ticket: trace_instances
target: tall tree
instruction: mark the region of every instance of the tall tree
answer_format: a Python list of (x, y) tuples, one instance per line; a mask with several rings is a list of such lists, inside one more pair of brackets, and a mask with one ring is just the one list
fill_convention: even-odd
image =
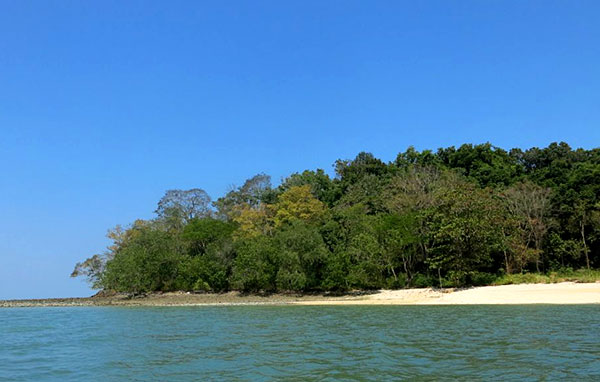
[(207, 217), (212, 214), (211, 205), (211, 200), (208, 194), (204, 190), (197, 188), (187, 190), (168, 190), (158, 203), (158, 207), (155, 211), (160, 219), (162, 219), (175, 226), (182, 226), (193, 219)]
[(427, 261), (432, 269), (437, 270), (439, 278), (444, 271), (456, 286), (468, 283), (474, 272), (487, 268), (492, 264), (494, 253), (499, 247), (502, 240), (502, 234), (494, 224), (497, 220), (497, 216), (502, 213), (500, 206), (494, 202), (493, 193), (489, 190), (483, 190), (468, 182), (456, 183), (453, 187), (444, 189), (440, 196), (440, 203), (432, 212), (428, 219), (433, 235), (432, 255)]
[(316, 171), (311, 171), (307, 170), (301, 173), (295, 173), (284, 179), (279, 188), (279, 192), (284, 192), (295, 186), (299, 186), (310, 185), (311, 193), (319, 200), (331, 207), (341, 195), (339, 188), (339, 184), (333, 180), (321, 169), (317, 169)]
[(536, 270), (540, 272), (540, 256), (542, 253), (542, 243), (545, 235), (548, 229), (547, 218), (550, 206), (550, 199), (551, 193), (550, 189), (539, 186), (530, 181), (526, 181), (515, 184), (504, 191), (504, 199), (507, 207), (511, 214), (519, 219), (522, 229), (526, 233), (523, 244), (527, 248), (533, 245), (538, 255), (536, 258)]
[(223, 197), (219, 198), (214, 204), (218, 211), (219, 216), (223, 218), (227, 218), (231, 219), (244, 208), (256, 209), (260, 209), (262, 205), (272, 203), (275, 197), (275, 193), (271, 185), (271, 176), (261, 173), (247, 179), (241, 187), (234, 188)]
[(230, 238), (233, 232), (237, 228), (234, 224), (216, 219), (212, 218), (206, 218), (202, 219), (194, 219), (185, 226), (182, 236), (189, 246), (190, 252), (193, 255), (201, 255), (205, 254), (209, 246), (213, 244), (218, 243)]
[(458, 175), (452, 172), (441, 170), (435, 167), (415, 165), (405, 167), (394, 176), (390, 183), (386, 192), (385, 199), (389, 211), (399, 216), (410, 216), (415, 220), (414, 233), (422, 259), (426, 260), (429, 256), (431, 241), (431, 228), (427, 220), (432, 210), (439, 205), (441, 200), (440, 195), (442, 191), (459, 181)]

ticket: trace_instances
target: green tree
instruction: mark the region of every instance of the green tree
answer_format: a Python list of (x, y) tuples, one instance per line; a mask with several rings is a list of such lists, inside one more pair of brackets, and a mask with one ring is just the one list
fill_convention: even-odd
[(262, 173), (254, 176), (246, 180), (242, 186), (231, 190), (223, 197), (218, 199), (214, 204), (217, 209), (218, 213), (221, 218), (227, 218), (231, 219), (238, 215), (240, 211), (246, 208), (251, 209), (260, 209), (265, 204), (273, 203), (276, 194), (271, 185), (271, 177)]
[(503, 194), (506, 207), (510, 213), (519, 220), (524, 236), (523, 247), (528, 248), (533, 245), (535, 251), (538, 255), (535, 262), (537, 271), (540, 272), (540, 259), (539, 254), (543, 253), (542, 250), (542, 244), (548, 229), (547, 217), (550, 206), (550, 189), (539, 186), (529, 181), (520, 182), (506, 189)]
[(420, 249), (419, 232), (420, 218), (414, 213), (410, 214), (408, 213), (403, 215), (395, 214), (383, 214), (379, 216), (379, 220), (376, 226), (376, 231), (379, 242), (382, 249), (382, 260), (388, 272), (392, 274), (394, 280), (393, 285), (396, 287), (404, 286), (404, 281), (399, 277), (400, 271), (404, 274), (406, 279), (406, 283), (410, 285), (419, 263), (423, 260)]
[(356, 182), (348, 186), (344, 195), (338, 201), (337, 206), (346, 207), (360, 204), (366, 207), (366, 213), (373, 215), (386, 211), (386, 202), (384, 198), (384, 191), (389, 183), (390, 179), (389, 177), (378, 177), (372, 174), (368, 174), (358, 179)]
[(456, 149), (453, 147), (438, 150), (437, 156), (446, 167), (457, 170), (466, 176), (474, 180), (482, 187), (491, 187), (506, 186), (512, 183), (515, 179), (519, 177), (523, 170), (517, 161), (509, 153), (502, 149), (491, 145), (490, 143), (477, 145), (465, 144)]
[(152, 291), (166, 291), (174, 289), (174, 283), (177, 276), (178, 265), (185, 256), (177, 251), (176, 241), (170, 233), (150, 228), (141, 228), (138, 235), (117, 250), (113, 259), (106, 264), (106, 268), (101, 278), (101, 283), (104, 288), (121, 292), (142, 293)]
[(300, 221), (295, 221), (275, 234), (275, 241), (278, 247), (278, 270), (276, 279), (278, 290), (293, 290), (298, 291), (316, 289), (321, 286), (322, 271), (325, 261), (329, 253), (322, 238), (317, 229)]
[(236, 247), (237, 256), (235, 262), (232, 272), (231, 283), (234, 288), (245, 292), (276, 291), (276, 284), (278, 249), (272, 238), (265, 236), (257, 236), (255, 237), (238, 241)]
[(498, 215), (502, 213), (502, 209), (499, 203), (495, 201), (490, 190), (482, 190), (470, 183), (463, 182), (445, 190), (440, 194), (441, 202), (429, 217), (433, 238), (432, 255), (428, 260), (429, 267), (438, 271), (438, 277), (445, 273), (454, 285), (463, 285), (470, 282), (470, 277), (476, 272), (487, 269), (493, 260), (494, 251), (498, 249), (502, 240), (501, 233), (494, 224)]
[(82, 262), (78, 262), (75, 266), (71, 274), (71, 277), (85, 277), (88, 283), (92, 289), (99, 289), (102, 287), (101, 278), (104, 272), (106, 264), (106, 260), (105, 256), (99, 254), (95, 254)]
[(428, 219), (432, 213), (441, 203), (441, 196), (444, 190), (454, 187), (456, 183), (462, 182), (461, 177), (452, 171), (442, 170), (432, 166), (408, 165), (398, 171), (391, 181), (386, 191), (384, 198), (386, 202), (388, 211), (396, 215), (409, 217), (412, 221), (414, 231), (411, 236), (415, 240), (419, 253), (417, 261), (426, 261), (429, 257), (432, 244), (433, 234)]
[(378, 217), (374, 215), (367, 215), (368, 208), (361, 203), (350, 207), (339, 207), (334, 210), (334, 219), (337, 223), (335, 235), (337, 243), (334, 249), (335, 254), (332, 262), (328, 262), (327, 267), (338, 271), (343, 270), (347, 272), (346, 283), (342, 286), (336, 278), (331, 278), (326, 282), (328, 289), (357, 288), (370, 289), (383, 287), (386, 265), (383, 258), (381, 244), (378, 239), (377, 229)]
[(311, 171), (307, 170), (301, 173), (294, 173), (284, 180), (279, 188), (280, 193), (288, 190), (292, 187), (309, 185), (312, 194), (318, 199), (330, 207), (334, 204), (337, 199), (341, 196), (338, 183), (333, 181), (321, 168), (315, 171)]
[(352, 160), (338, 160), (335, 164), (335, 171), (340, 183), (340, 189), (342, 193), (345, 193), (347, 188), (351, 185), (357, 183), (363, 176), (372, 175), (376, 177), (381, 177), (386, 176), (389, 172), (388, 166), (380, 160), (374, 157), (372, 153), (361, 152)]
[(210, 245), (216, 243), (220, 243), (231, 238), (232, 234), (236, 228), (235, 224), (212, 218), (204, 218), (202, 219), (193, 219), (184, 227), (182, 236), (189, 247), (190, 254), (195, 255), (200, 255), (205, 254)]
[(171, 227), (178, 229), (193, 219), (207, 217), (212, 214), (211, 207), (211, 200), (208, 194), (204, 190), (197, 188), (187, 190), (168, 190), (158, 203), (156, 211), (159, 219), (164, 221)]

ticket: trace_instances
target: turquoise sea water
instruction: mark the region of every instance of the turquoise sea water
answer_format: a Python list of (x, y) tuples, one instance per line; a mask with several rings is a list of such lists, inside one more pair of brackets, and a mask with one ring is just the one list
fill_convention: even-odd
[(339, 381), (442, 380), (504, 380), (527, 381), (549, 380), (600, 381), (600, 306), (530, 306), (378, 306), (336, 307), (278, 306), (114, 308), (109, 307), (37, 308), (18, 308), (0, 309), (0, 381)]

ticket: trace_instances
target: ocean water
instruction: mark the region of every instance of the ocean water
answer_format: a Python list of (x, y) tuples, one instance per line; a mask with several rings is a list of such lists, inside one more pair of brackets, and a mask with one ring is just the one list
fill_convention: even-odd
[(140, 307), (0, 308), (0, 381), (393, 381), (397, 380), (434, 381), (444, 380), (585, 381), (600, 381), (600, 306), (528, 306), (319, 306)]

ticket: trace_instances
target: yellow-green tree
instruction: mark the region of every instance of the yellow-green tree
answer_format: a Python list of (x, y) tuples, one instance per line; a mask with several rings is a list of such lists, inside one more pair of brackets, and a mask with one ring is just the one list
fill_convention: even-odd
[(298, 220), (306, 222), (318, 222), (326, 214), (326, 206), (320, 201), (312, 195), (310, 185), (305, 185), (301, 186), (293, 186), (279, 196), (276, 203), (272, 207), (275, 212), (273, 219), (275, 227), (280, 227), (293, 221)]
[(249, 205), (236, 206), (235, 212), (232, 217), (233, 221), (238, 224), (238, 228), (235, 233), (235, 237), (251, 238), (256, 236), (269, 234), (272, 229), (272, 218), (270, 209), (265, 205), (261, 205), (256, 207), (252, 207)]

